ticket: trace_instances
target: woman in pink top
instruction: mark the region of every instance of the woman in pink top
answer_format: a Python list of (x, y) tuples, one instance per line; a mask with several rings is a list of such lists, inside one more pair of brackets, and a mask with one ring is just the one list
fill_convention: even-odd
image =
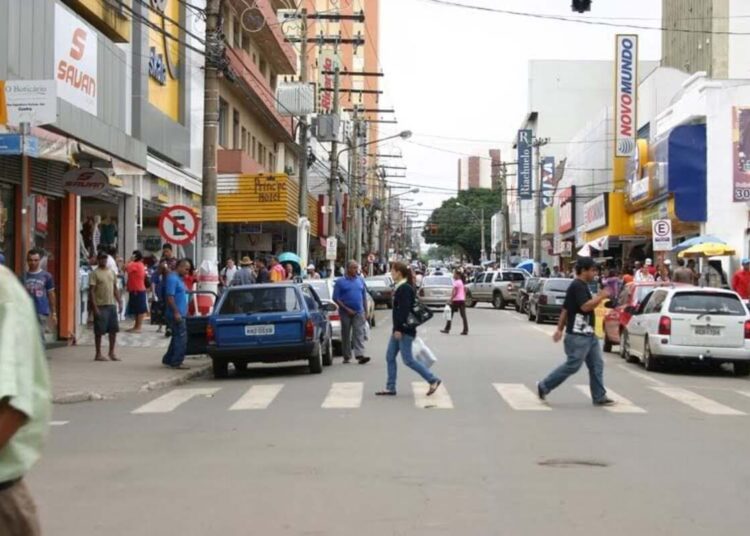
[[(456, 270), (453, 276), (453, 285), (451, 301), (451, 305), (452, 313), (460, 312), (463, 324), (463, 330), (461, 335), (468, 335), (468, 323), (466, 313), (465, 299), (466, 299), (465, 285), (463, 280), (463, 276), (460, 271)], [(444, 329), (440, 332), (447, 334), (450, 332), (452, 322), (449, 319)]]

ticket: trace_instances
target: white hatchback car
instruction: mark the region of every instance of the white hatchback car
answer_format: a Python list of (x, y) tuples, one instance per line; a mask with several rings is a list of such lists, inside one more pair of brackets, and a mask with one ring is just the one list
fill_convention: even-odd
[(711, 288), (679, 287), (656, 288), (632, 311), (632, 316), (623, 334), (623, 356), (631, 362), (642, 361), (648, 371), (658, 370), (665, 360), (681, 360), (708, 361), (718, 363), (732, 363), (737, 376), (750, 375), (750, 315), (739, 295), (733, 291)]

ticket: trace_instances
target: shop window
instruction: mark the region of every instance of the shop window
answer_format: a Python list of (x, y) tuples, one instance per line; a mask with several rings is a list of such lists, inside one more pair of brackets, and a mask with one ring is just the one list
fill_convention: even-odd
[(239, 111), (235, 109), (233, 112), (233, 147), (236, 150), (241, 148), (240, 131), (240, 115)]
[(229, 107), (228, 103), (224, 100), (220, 98), (219, 105), (219, 145), (225, 148), (228, 147), (228, 125)]

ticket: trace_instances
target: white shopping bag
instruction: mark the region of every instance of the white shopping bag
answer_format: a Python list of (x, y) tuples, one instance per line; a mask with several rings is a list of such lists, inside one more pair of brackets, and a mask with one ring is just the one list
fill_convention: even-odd
[(367, 319), (365, 314), (364, 333), (364, 338), (365, 342), (370, 340), (371, 330), (370, 322)]
[(421, 338), (417, 337), (414, 341), (412, 349), (413, 354), (416, 360), (420, 362), (428, 368), (432, 367), (437, 360), (435, 355)]
[(452, 320), (452, 310), (451, 305), (447, 304), (444, 307), (443, 312), (444, 321), (449, 322)]

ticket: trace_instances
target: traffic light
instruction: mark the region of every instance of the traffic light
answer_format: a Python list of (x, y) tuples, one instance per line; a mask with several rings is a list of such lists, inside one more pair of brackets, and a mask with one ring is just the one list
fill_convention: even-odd
[(589, 12), (591, 9), (592, 0), (572, 0), (572, 10), (579, 13)]

